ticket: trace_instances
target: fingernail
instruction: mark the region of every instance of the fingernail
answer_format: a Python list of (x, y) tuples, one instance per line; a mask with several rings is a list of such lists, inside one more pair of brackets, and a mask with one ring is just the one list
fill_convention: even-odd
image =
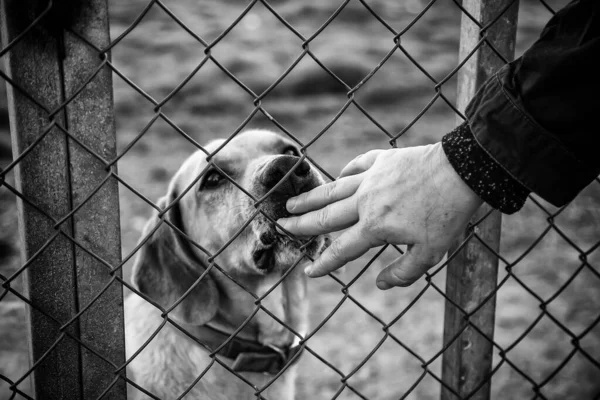
[(312, 270), (311, 266), (309, 266), (304, 269), (304, 273), (309, 277), (312, 277), (313, 269)]
[(383, 280), (380, 280), (376, 281), (376, 283), (377, 287), (381, 290), (387, 290), (391, 288), (392, 286), (387, 282)]
[(295, 198), (289, 198), (286, 203), (286, 207), (287, 211), (292, 212), (293, 212), (294, 209), (296, 205), (296, 201)]
[(285, 226), (287, 219), (283, 218), (280, 219), (275, 222), (277, 222), (276, 229), (277, 233), (281, 234), (285, 234), (285, 233), (280, 227), (280, 226), (284, 228), (285, 230)]

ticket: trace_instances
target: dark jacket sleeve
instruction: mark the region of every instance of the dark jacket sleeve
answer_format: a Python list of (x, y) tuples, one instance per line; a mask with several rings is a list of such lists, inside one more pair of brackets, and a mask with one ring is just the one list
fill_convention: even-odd
[[(467, 107), (468, 130), (460, 135), (472, 136), (479, 148), (470, 150), (488, 157), (503, 170), (494, 179), (510, 177), (515, 181), (510, 185), (504, 185), (503, 192), (491, 193), (478, 193), (488, 204), (498, 203), (498, 198), (506, 195), (506, 189), (517, 190), (519, 199), (525, 200), (523, 194), (531, 190), (556, 206), (562, 206), (571, 200), (600, 173), (600, 126), (596, 120), (600, 115), (600, 40), (600, 0), (581, 0), (573, 2), (555, 14), (544, 29), (539, 39), (518, 59), (506, 65), (485, 83)], [(457, 156), (455, 131), (444, 137), (443, 147), (451, 163), (464, 180), (468, 174), (471, 181), (478, 182), (492, 178), (483, 176), (485, 170), (464, 168), (464, 151)], [(514, 212), (514, 204), (511, 209), (502, 212)]]

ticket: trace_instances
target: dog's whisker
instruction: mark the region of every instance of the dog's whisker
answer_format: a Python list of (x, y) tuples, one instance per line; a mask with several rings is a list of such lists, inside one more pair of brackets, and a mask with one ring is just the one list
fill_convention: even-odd
[(241, 210), (241, 211), (234, 215), (233, 218), (236, 218), (243, 214), (244, 214), (244, 210)]
[(248, 206), (245, 204), (237, 204), (239, 205), (234, 205), (230, 207), (225, 211), (229, 212), (234, 211), (234, 210), (246, 207)]

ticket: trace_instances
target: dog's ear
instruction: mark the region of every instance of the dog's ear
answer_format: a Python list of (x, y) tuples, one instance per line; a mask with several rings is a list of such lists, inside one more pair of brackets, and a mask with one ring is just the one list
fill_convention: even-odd
[[(132, 271), (132, 280), (135, 287), (142, 293), (146, 295), (166, 309), (170, 308), (197, 280), (206, 267), (193, 255), (189, 242), (163, 221), (160, 226), (138, 252)], [(217, 312), (219, 299), (218, 289), (208, 273), (194, 288), (169, 314), (177, 322), (199, 325), (205, 324), (211, 320)], [(165, 219), (182, 231), (181, 212), (179, 204), (175, 204), (165, 215)], [(163, 209), (177, 197), (172, 184), (168, 195), (159, 200), (158, 205)], [(155, 215), (147, 223), (144, 229), (142, 240), (152, 231), (160, 219)]]

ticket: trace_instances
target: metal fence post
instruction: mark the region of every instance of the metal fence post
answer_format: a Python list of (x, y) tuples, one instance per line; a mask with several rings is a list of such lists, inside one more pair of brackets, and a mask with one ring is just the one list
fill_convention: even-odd
[[(495, 290), (497, 282), (498, 257), (493, 253), (499, 250), (501, 226), (501, 213), (494, 211), (475, 227), (475, 232), (493, 251), (488, 250), (477, 238), (472, 238), (455, 256), (448, 264), (446, 291), (448, 299), (445, 306), (444, 344), (452, 342), (443, 355), (442, 380), (463, 398), (483, 400), (490, 398), (491, 382), (489, 378), (492, 366), (493, 346), (490, 340), (494, 333), (496, 296), (491, 297), (486, 304), (473, 313), (478, 306)], [(480, 25), (473, 22), (466, 13), (462, 15), (460, 45), (460, 60), (464, 60), (484, 35), (507, 60), (512, 60), (514, 56), (518, 7), (518, 0), (463, 0), (462, 6)], [(458, 109), (463, 111), (478, 89), (504, 62), (485, 42), (461, 69), (458, 78)], [(484, 204), (477, 212), (472, 221), (477, 221), (490, 211), (490, 207)], [(446, 387), (442, 387), (441, 399), (453, 400), (458, 398)], [(468, 236), (470, 232), (464, 232), (457, 240), (449, 254), (453, 253)], [(471, 324), (477, 327), (482, 333), (473, 328)]]
[[(94, 76), (102, 62), (99, 52), (81, 38), (101, 49), (109, 43), (107, 0), (76, 0), (55, 2), (41, 1), (2, 0), (0, 10), (3, 48), (25, 31), (38, 15), (46, 15), (3, 56), (7, 74), (19, 89), (7, 83), (13, 151), (15, 159), (34, 143), (34, 148), (15, 167), (16, 189), (29, 201), (18, 200), (18, 209), (23, 261), (30, 261), (23, 273), (26, 281), (26, 295), (35, 307), (29, 307), (31, 363), (38, 363), (33, 370), (34, 397), (42, 399), (65, 399), (98, 398), (106, 389), (105, 398), (124, 399), (126, 395), (125, 382), (114, 375), (115, 366), (125, 361), (122, 297), (122, 287), (110, 272), (109, 267), (91, 255), (87, 251), (113, 266), (118, 265), (121, 257), (117, 180), (107, 179), (97, 192), (92, 193), (110, 173), (104, 164), (66, 134), (58, 124), (100, 157), (109, 160), (116, 157), (116, 148), (111, 73), (106, 67)], [(90, 307), (67, 326), (62, 326), (91, 303)], [(76, 212), (59, 224), (60, 220), (80, 205)], [(36, 105), (25, 92), (43, 106)], [(36, 144), (36, 139), (45, 134), (44, 138)], [(60, 105), (72, 97), (65, 107)]]

